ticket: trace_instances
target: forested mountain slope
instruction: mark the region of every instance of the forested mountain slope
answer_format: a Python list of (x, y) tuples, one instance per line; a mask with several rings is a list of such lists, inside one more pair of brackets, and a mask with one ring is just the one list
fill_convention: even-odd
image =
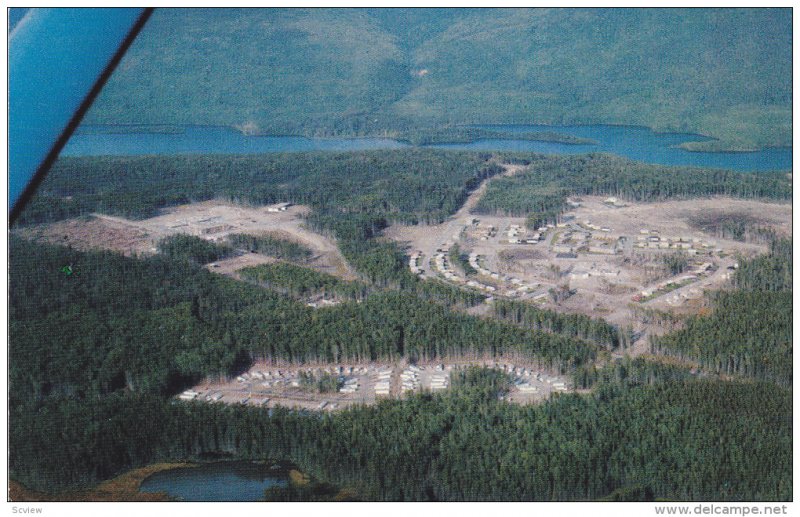
[(246, 125), (251, 129), (269, 133), (338, 134), (389, 134), (401, 136), (407, 129), (473, 123), (596, 123), (639, 124), (665, 129), (701, 132), (722, 139), (703, 146), (738, 148), (791, 144), (791, 14), (790, 10), (634, 9), (414, 10), (410, 9), (212, 10), (157, 9), (90, 112), (86, 122)]

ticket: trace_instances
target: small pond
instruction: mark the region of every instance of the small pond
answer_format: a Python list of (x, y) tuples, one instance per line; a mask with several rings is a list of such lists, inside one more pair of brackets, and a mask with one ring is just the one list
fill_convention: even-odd
[(143, 481), (139, 491), (152, 493), (163, 492), (178, 500), (200, 502), (223, 501), (229, 502), (254, 501), (263, 501), (265, 489), (272, 487), (286, 487), (289, 483), (285, 468), (276, 468), (269, 464), (229, 461), (223, 462), (203, 463), (193, 467), (183, 467), (157, 472)]

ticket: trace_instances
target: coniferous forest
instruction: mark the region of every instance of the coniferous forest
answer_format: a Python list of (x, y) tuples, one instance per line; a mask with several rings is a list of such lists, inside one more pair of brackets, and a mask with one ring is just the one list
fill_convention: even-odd
[[(447, 284), (421, 280), (408, 272), (403, 250), (380, 237), (388, 223), (439, 222), (454, 212), (481, 180), (502, 171), (496, 159), (485, 154), (408, 150), (398, 151), (234, 157), (161, 157), (60, 160), (21, 220), (22, 225), (97, 211), (145, 218), (172, 204), (216, 198), (252, 204), (292, 201), (312, 206), (307, 225), (334, 237), (360, 280), (348, 282), (284, 262), (244, 270), (241, 281), (211, 273), (203, 265), (240, 249), (267, 247), (302, 262), (308, 254), (286, 243), (238, 238), (217, 247), (185, 237), (163, 241), (159, 255), (137, 257), (10, 239), (9, 368), (10, 476), (28, 487), (48, 491), (91, 485), (136, 467), (156, 462), (217, 457), (288, 460), (318, 480), (351, 489), (363, 500), (593, 500), (624, 497), (681, 500), (792, 500), (791, 242), (775, 240), (768, 255), (740, 262), (731, 290), (710, 295), (711, 313), (690, 318), (680, 329), (652, 342), (654, 357), (614, 360), (630, 344), (630, 331), (600, 319), (560, 314), (513, 302), (497, 302), (491, 318), (466, 313), (484, 297)], [(582, 394), (556, 394), (540, 405), (521, 406), (501, 400), (509, 381), (500, 371), (472, 369), (454, 374), (452, 390), (322, 414), (176, 401), (173, 396), (204, 377), (233, 376), (257, 360), (339, 362), (505, 355), (526, 358), (547, 370), (573, 376)], [(567, 194), (604, 193), (641, 201), (715, 194), (787, 200), (792, 188), (783, 175), (652, 167), (607, 156), (505, 156), (531, 165), (526, 173), (493, 181), (478, 209), (491, 212), (558, 215)], [(321, 295), (341, 303), (316, 310), (306, 306), (302, 298)]]

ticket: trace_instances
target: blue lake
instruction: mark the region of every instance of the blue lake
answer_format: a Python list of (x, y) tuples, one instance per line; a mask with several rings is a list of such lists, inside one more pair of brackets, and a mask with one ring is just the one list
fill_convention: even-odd
[(156, 133), (152, 132), (130, 132), (108, 133), (107, 128), (88, 126), (77, 131), (62, 151), (61, 156), (131, 155), (208, 154), (256, 154), (278, 152), (317, 151), (347, 151), (402, 148), (407, 146), (392, 139), (376, 138), (309, 138), (293, 136), (248, 136), (231, 128), (212, 126), (184, 126), (177, 132)]
[(282, 470), (274, 471), (267, 465), (242, 462), (214, 462), (216, 463), (201, 464), (195, 467), (177, 468), (156, 473), (144, 480), (140, 486), (140, 491), (152, 493), (164, 492), (176, 499), (183, 501), (205, 502), (218, 501), (264, 501), (264, 491), (269, 487), (288, 487), (288, 480)]
[[(482, 151), (520, 151), (550, 154), (574, 154), (596, 152), (606, 152), (653, 164), (712, 167), (744, 171), (789, 170), (792, 166), (792, 148), (774, 148), (753, 152), (729, 152), (719, 153), (691, 152), (673, 147), (681, 142), (708, 140), (700, 135), (672, 133), (657, 133), (644, 127), (599, 125), (585, 126), (545, 126), (541, 125), (513, 126), (482, 126), (483, 127), (510, 132), (539, 132), (546, 131), (592, 139), (598, 143), (591, 145), (578, 145), (508, 139), (496, 140), (481, 140), (471, 143), (431, 145), (435, 148)], [(75, 134), (61, 153), (65, 156), (176, 154), (249, 154), (321, 150), (326, 151), (352, 151), (409, 147), (406, 143), (384, 138), (308, 138), (292, 136), (248, 136), (227, 127), (185, 126), (174, 132), (155, 133), (149, 132), (129, 132), (109, 133), (109, 127), (85, 126)]]

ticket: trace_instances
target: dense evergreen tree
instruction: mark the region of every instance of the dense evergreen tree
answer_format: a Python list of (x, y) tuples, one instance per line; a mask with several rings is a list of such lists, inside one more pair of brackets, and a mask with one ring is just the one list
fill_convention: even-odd
[[(287, 263), (245, 270), (243, 276), (267, 289), (210, 273), (201, 266), (221, 250), (197, 238), (175, 237), (162, 245), (165, 254), (142, 259), (10, 239), (9, 390), (11, 476), (35, 488), (50, 489), (106, 479), (124, 470), (156, 461), (196, 458), (208, 452), (244, 459), (287, 458), (322, 481), (355, 488), (361, 498), (379, 500), (562, 500), (664, 498), (687, 500), (791, 500), (791, 243), (776, 240), (769, 256), (741, 261), (733, 280), (739, 290), (714, 296), (712, 315), (688, 319), (683, 329), (653, 341), (654, 350), (698, 362), (704, 372), (756, 377), (748, 382), (696, 379), (693, 372), (662, 359), (595, 364), (601, 349), (627, 345), (629, 334), (601, 320), (554, 313), (516, 302), (494, 301), (497, 321), (455, 312), (450, 306), (470, 307), (484, 298), (440, 282), (420, 280), (408, 271), (402, 250), (379, 235), (390, 222), (437, 222), (454, 212), (480, 180), (499, 171), (486, 155), (431, 151), (252, 156), (73, 159), (60, 162), (25, 218), (28, 223), (98, 210), (143, 217), (171, 204), (215, 197), (258, 204), (289, 200), (313, 205), (308, 225), (337, 238), (343, 253), (362, 278), (350, 283)], [(500, 401), (509, 380), (499, 372), (477, 369), (455, 372), (452, 391), (323, 415), (174, 401), (168, 397), (204, 376), (233, 375), (255, 359), (335, 362), (482, 356), (519, 356), (573, 377), (577, 386), (596, 390), (590, 395), (558, 395), (539, 406), (520, 406)], [(778, 175), (658, 168), (605, 157), (545, 157), (509, 156), (532, 166), (518, 178), (501, 178), (490, 186), (484, 210), (531, 212), (543, 221), (561, 212), (565, 195), (605, 193), (645, 200), (717, 194), (787, 199), (787, 181)], [(289, 297), (331, 293), (344, 303), (316, 311)], [(504, 199), (497, 194), (513, 187), (524, 192)]]
[(256, 236), (244, 234), (232, 234), (227, 237), (228, 242), (232, 247), (249, 252), (254, 252), (285, 260), (300, 262), (304, 262), (310, 259), (313, 254), (312, 250), (303, 245), (293, 241), (268, 235)]
[(20, 219), (21, 224), (49, 221), (96, 211), (136, 218), (152, 217), (161, 208), (179, 204), (216, 198), (233, 202), (261, 205), (286, 201), (309, 205), (322, 214), (371, 214), (402, 222), (440, 222), (460, 206), (469, 192), (484, 179), (502, 171), (498, 165), (488, 162), (489, 155), (481, 153), (407, 149), (342, 153), (315, 152), (233, 156), (213, 155), (62, 158), (58, 160)]
[(611, 349), (626, 345), (630, 342), (629, 335), (603, 320), (577, 314), (566, 314), (540, 308), (528, 303), (508, 300), (494, 300), (494, 312), (496, 316), (507, 321), (533, 329), (547, 331), (583, 339)]
[(468, 372), (456, 375), (452, 391), (434, 396), (425, 394), (324, 415), (199, 403), (169, 403), (151, 396), (117, 395), (86, 401), (69, 398), (52, 398), (36, 406), (11, 406), (10, 462), (11, 476), (32, 487), (55, 487), (106, 479), (126, 469), (156, 461), (190, 459), (209, 453), (240, 459), (286, 458), (319, 480), (352, 489), (360, 499), (400, 501), (423, 500), (591, 500), (637, 490), (651, 491), (654, 497), (681, 500), (792, 500), (792, 416), (791, 391), (766, 384), (695, 380), (599, 390), (595, 396), (563, 395), (537, 406), (522, 406), (498, 401), (495, 395), (502, 392), (502, 374)]
[[(470, 354), (518, 354), (540, 361), (542, 366), (565, 371), (593, 359), (597, 348), (580, 340), (525, 329), (451, 311), (444, 303), (450, 291), (438, 284), (422, 282), (404, 291), (375, 291), (360, 303), (349, 302), (316, 311), (285, 296), (214, 274), (193, 263), (159, 256), (136, 260), (111, 253), (86, 253), (12, 238), (11, 270), (10, 339), (12, 397), (43, 399), (51, 395), (98, 396), (123, 389), (136, 392), (170, 394), (203, 376), (230, 375), (255, 358), (291, 360), (296, 362), (425, 358)], [(365, 293), (363, 286), (341, 282), (334, 287), (359, 298)], [(288, 265), (293, 283), (306, 270)], [(66, 263), (72, 265), (74, 273), (66, 276), (61, 270)]]
[(738, 291), (714, 293), (711, 298), (713, 309), (712, 315), (690, 317), (682, 330), (651, 340), (653, 351), (698, 361), (702, 367), (711, 371), (732, 375), (741, 375), (775, 382), (788, 386), (792, 385), (792, 258), (791, 241), (781, 240), (773, 243), (769, 254), (749, 260), (741, 260), (733, 279)]
[(360, 282), (348, 282), (331, 275), (286, 263), (274, 263), (245, 268), (238, 272), (243, 279), (295, 296), (307, 297), (311, 295), (321, 295), (326, 298), (353, 300), (362, 299), (368, 294), (368, 286)]
[(177, 234), (165, 238), (159, 241), (158, 246), (158, 251), (171, 258), (182, 260), (188, 260), (201, 265), (210, 263), (223, 258), (229, 257), (235, 253), (234, 249), (227, 245), (216, 244), (195, 236), (184, 234)]

